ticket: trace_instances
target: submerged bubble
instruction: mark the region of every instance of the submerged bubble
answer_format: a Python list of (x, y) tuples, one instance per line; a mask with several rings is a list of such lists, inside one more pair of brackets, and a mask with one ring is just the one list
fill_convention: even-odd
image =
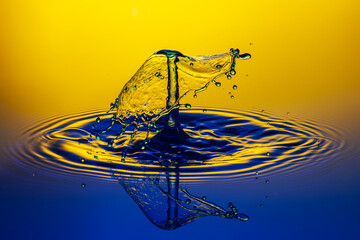
[(231, 75), (227, 75), (227, 79), (231, 80), (230, 79), (233, 77)]
[(236, 90), (237, 89), (237, 85), (233, 85), (233, 89)]
[(233, 69), (231, 69), (230, 72), (231, 75), (235, 75), (236, 73), (237, 72)]
[(191, 106), (192, 105), (188, 104), (183, 105), (188, 109), (192, 108), (191, 107)]
[(85, 161), (84, 157), (83, 159), (82, 157), (81, 162), (84, 163)]
[(204, 114), (206, 111), (207, 113), (207, 109), (203, 109)]
[(97, 117), (96, 120), (97, 123), (100, 123), (101, 120), (100, 117)]
[(223, 66), (220, 65), (216, 65), (216, 68), (219, 69)]
[(219, 82), (215, 82), (215, 85), (218, 87), (222, 86), (221, 85), (221, 83)]
[(186, 199), (185, 203), (188, 204), (192, 203), (191, 202), (191, 200), (190, 199)]
[(85, 185), (87, 184), (83, 183), (82, 182), (81, 187), (85, 188), (87, 186)]
[(234, 97), (234, 95), (233, 95), (230, 96), (232, 100)]
[(202, 200), (206, 200), (206, 196), (202, 196)]
[(36, 172), (33, 172), (32, 175), (34, 178), (36, 176)]
[(269, 183), (271, 181), (267, 180), (266, 179), (265, 183)]

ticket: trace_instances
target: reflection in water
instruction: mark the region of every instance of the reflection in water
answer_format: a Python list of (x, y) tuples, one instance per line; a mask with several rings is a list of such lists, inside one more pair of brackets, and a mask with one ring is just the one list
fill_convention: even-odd
[(230, 202), (227, 210), (207, 200), (206, 196), (198, 197), (191, 194), (182, 186), (179, 186), (179, 172), (177, 167), (172, 167), (167, 173), (165, 177), (160, 177), (159, 175), (151, 176), (144, 178), (135, 179), (131, 178), (118, 177), (119, 181), (127, 192), (140, 208), (148, 219), (154, 224), (160, 228), (168, 230), (172, 230), (189, 223), (201, 217), (208, 216), (218, 216), (231, 219), (232, 218), (238, 219), (242, 221), (246, 221), (250, 218), (246, 215), (238, 212), (237, 208)]

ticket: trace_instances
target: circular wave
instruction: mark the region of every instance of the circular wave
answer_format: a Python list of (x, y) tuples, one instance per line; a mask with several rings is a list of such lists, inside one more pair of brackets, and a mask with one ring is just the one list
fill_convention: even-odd
[[(235, 181), (254, 179), (260, 175), (264, 177), (285, 176), (296, 174), (311, 169), (320, 168), (332, 160), (336, 159), (336, 155), (344, 149), (344, 143), (338, 132), (329, 126), (312, 121), (299, 119), (288, 115), (275, 115), (263, 112), (253, 111), (238, 111), (222, 109), (209, 109), (198, 108), (180, 110), (182, 126), (187, 134), (191, 137), (177, 144), (160, 144), (152, 143), (151, 139), (156, 133), (155, 129), (150, 128), (149, 142), (145, 141), (148, 128), (144, 126), (138, 131), (132, 144), (128, 143), (133, 130), (130, 126), (117, 140), (116, 137), (121, 130), (122, 126), (116, 124), (105, 133), (100, 133), (110, 125), (112, 114), (107, 114), (102, 111), (95, 111), (52, 118), (38, 123), (20, 134), (17, 143), (8, 149), (12, 159), (20, 166), (55, 175), (81, 175), (102, 180), (116, 181), (120, 178), (143, 178), (155, 175), (159, 176), (168, 174), (175, 171), (179, 174), (181, 181), (191, 182), (217, 180)], [(128, 148), (125, 162), (121, 161), (123, 151)]]

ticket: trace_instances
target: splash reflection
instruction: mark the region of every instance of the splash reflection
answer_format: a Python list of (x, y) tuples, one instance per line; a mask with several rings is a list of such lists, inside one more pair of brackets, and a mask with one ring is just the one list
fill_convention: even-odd
[(227, 210), (207, 200), (205, 196), (199, 197), (190, 194), (187, 189), (179, 184), (179, 170), (176, 166), (170, 169), (165, 176), (156, 175), (138, 179), (119, 177), (117, 178), (126, 191), (136, 203), (150, 221), (159, 228), (168, 230), (172, 230), (192, 222), (201, 217), (208, 216), (217, 216), (229, 219), (238, 219), (242, 221), (246, 221), (250, 218), (243, 213), (239, 213), (236, 207), (230, 202)]

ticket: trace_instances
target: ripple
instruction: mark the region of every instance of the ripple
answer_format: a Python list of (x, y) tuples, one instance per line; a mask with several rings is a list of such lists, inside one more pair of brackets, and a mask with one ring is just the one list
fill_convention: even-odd
[[(345, 144), (338, 131), (328, 125), (285, 115), (278, 115), (255, 111), (238, 111), (226, 109), (216, 109), (208, 108), (205, 113), (202, 108), (180, 110), (182, 126), (191, 137), (178, 144), (158, 144), (144, 141), (147, 133), (147, 127), (140, 128), (135, 138), (134, 143), (129, 146), (125, 163), (121, 161), (121, 156), (127, 145), (133, 130), (130, 126), (120, 138), (116, 140), (122, 126), (116, 124), (104, 134), (99, 134), (110, 125), (112, 114), (107, 114), (103, 111), (94, 111), (78, 114), (56, 117), (39, 122), (19, 134), (17, 142), (8, 148), (8, 152), (17, 164), (28, 169), (32, 169), (53, 175), (80, 175), (101, 180), (116, 181), (120, 178), (140, 178), (157, 175), (164, 175), (174, 171), (178, 171), (182, 182), (192, 182), (220, 180), (231, 181), (245, 181), (254, 180), (259, 176), (266, 177), (289, 176), (324, 167), (345, 150)], [(150, 128), (150, 138), (156, 134), (155, 129)], [(115, 140), (113, 147), (107, 144)], [(95, 121), (98, 117), (102, 119), (99, 123)]]

